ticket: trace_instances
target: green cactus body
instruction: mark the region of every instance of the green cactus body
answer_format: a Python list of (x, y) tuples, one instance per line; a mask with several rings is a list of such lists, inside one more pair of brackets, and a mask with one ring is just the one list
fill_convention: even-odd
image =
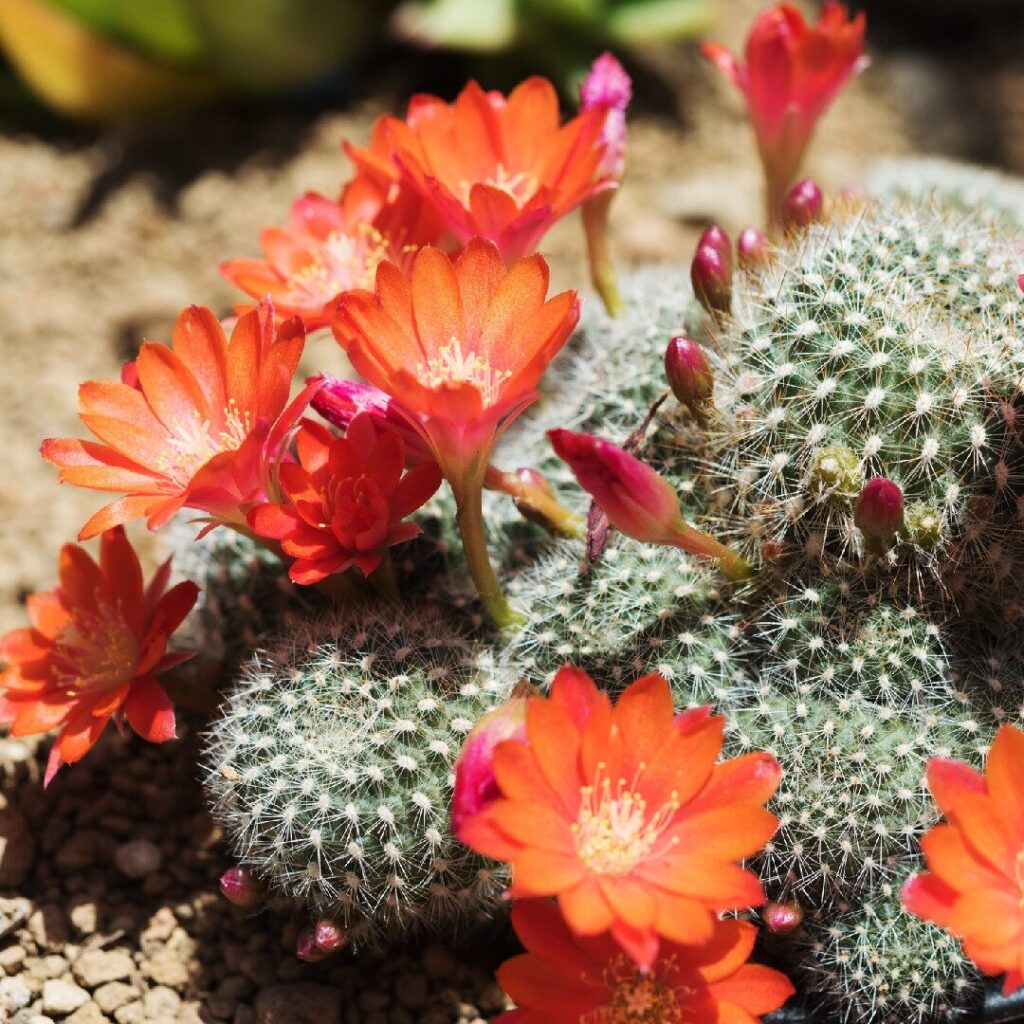
[(276, 640), (273, 646), (256, 655), (209, 736), (205, 764), (214, 813), (232, 835), (236, 855), (276, 890), (305, 901), (319, 914), (342, 920), (356, 943), (391, 938), (419, 929), (448, 933), (490, 913), (502, 884), (501, 871), (455, 842), (448, 823), (454, 764), (472, 724), (510, 694), (511, 681), (481, 659), (479, 648), (429, 606), (414, 610), (393, 608), (331, 617)]

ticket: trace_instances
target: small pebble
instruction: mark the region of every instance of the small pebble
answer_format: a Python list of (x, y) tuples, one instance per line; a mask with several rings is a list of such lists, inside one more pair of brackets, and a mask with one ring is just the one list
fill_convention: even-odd
[(63, 980), (47, 980), (43, 986), (42, 995), (42, 1008), (45, 1013), (65, 1016), (73, 1012), (89, 1000), (89, 996), (87, 992), (76, 984)]
[(114, 854), (114, 862), (119, 871), (127, 877), (133, 879), (143, 879), (157, 871), (162, 863), (162, 855), (159, 847), (149, 839), (134, 839), (118, 846)]

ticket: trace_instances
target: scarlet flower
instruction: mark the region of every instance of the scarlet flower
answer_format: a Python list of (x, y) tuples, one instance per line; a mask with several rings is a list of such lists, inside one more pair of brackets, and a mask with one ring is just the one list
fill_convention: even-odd
[(683, 518), (679, 498), (674, 488), (650, 466), (623, 449), (597, 436), (560, 429), (547, 431), (556, 454), (570, 466), (581, 487), (590, 493), (611, 524), (625, 535), (643, 542), (675, 546), (693, 554), (718, 560), (720, 569), (731, 579), (738, 580), (750, 576), (751, 568), (745, 561), (710, 535), (691, 526)]
[[(377, 146), (385, 139), (405, 180), (437, 208), (447, 229), (463, 244), (478, 236), (494, 242), (507, 262), (532, 252), (546, 232), (557, 221), (596, 193), (615, 185), (612, 176), (603, 169), (605, 108), (588, 110), (565, 124), (560, 124), (557, 93), (549, 80), (534, 76), (517, 86), (507, 97), (497, 92), (486, 92), (474, 81), (469, 82), (451, 105), (429, 94), (413, 97), (404, 120), (385, 118)], [(366, 163), (384, 174), (383, 161), (374, 152)]]
[(769, 209), (773, 224), (779, 224), (783, 197), (795, 179), (817, 122), (849, 79), (868, 64), (863, 52), (866, 15), (861, 12), (849, 20), (845, 5), (834, 0), (827, 0), (817, 25), (808, 26), (799, 10), (792, 3), (780, 3), (764, 9), (755, 21), (746, 41), (745, 67), (722, 45), (706, 42), (701, 51), (743, 92), (768, 182)]
[(756, 938), (756, 927), (736, 920), (716, 921), (707, 942), (698, 946), (663, 943), (659, 957), (643, 972), (607, 934), (586, 939), (572, 933), (553, 904), (545, 900), (526, 900), (512, 907), (512, 922), (527, 952), (506, 962), (498, 971), (498, 982), (520, 1007), (497, 1018), (498, 1024), (577, 1024), (594, 1021), (603, 1024), (684, 1024), (691, 1022), (727, 1024), (756, 1024), (760, 1016), (780, 1008), (795, 990), (786, 975), (766, 966), (748, 963)]
[(736, 862), (756, 852), (776, 830), (776, 819), (764, 807), (782, 777), (777, 761), (767, 753), (756, 753), (716, 764), (722, 743), (723, 720), (703, 708), (675, 715), (668, 683), (657, 674), (641, 678), (628, 687), (614, 707), (586, 673), (566, 666), (556, 674), (549, 698), (528, 698), (525, 742), (505, 741), (496, 748), (492, 765), (500, 795), (462, 825), (462, 841), (483, 854), (512, 864), (512, 897), (555, 896), (571, 931), (590, 937), (607, 931), (640, 966), (649, 967), (658, 959), (659, 937), (683, 944), (701, 944), (713, 939), (718, 912), (763, 904), (765, 896), (757, 877)]
[(332, 304), (338, 295), (353, 288), (371, 288), (378, 264), (385, 258), (407, 267), (418, 248), (439, 238), (440, 224), (437, 214), (412, 190), (374, 181), (365, 176), (357, 176), (346, 188), (337, 202), (315, 193), (307, 193), (293, 203), (289, 225), (265, 229), (260, 236), (264, 259), (239, 259), (222, 262), (221, 275), (257, 300), (269, 295), (281, 317), (300, 316), (308, 332), (329, 325)]
[(260, 536), (280, 541), (283, 552), (295, 560), (289, 570), (289, 577), (298, 584), (311, 584), (355, 566), (367, 577), (380, 565), (384, 550), (419, 535), (420, 526), (402, 521), (434, 495), (442, 480), (439, 468), (431, 462), (406, 471), (406, 446), (400, 435), (390, 430), (378, 434), (370, 414), (364, 413), (353, 418), (344, 438), (335, 437), (327, 427), (304, 419), (296, 437), (297, 462), (280, 465), (279, 484), (285, 501), (257, 505), (247, 514), (249, 527)]
[(79, 389), (80, 419), (98, 440), (50, 439), (43, 442), (41, 455), (61, 469), (60, 482), (124, 495), (94, 514), (79, 533), (82, 540), (136, 517), (146, 516), (150, 530), (162, 527), (184, 506), (206, 512), (211, 526), (227, 522), (243, 525), (249, 505), (266, 500), (272, 471), (282, 457), (288, 434), (316, 387), (311, 385), (287, 408), (290, 385), (303, 350), (304, 332), (300, 321), (293, 319), (275, 328), (273, 306), (265, 302), (239, 318), (229, 341), (210, 310), (191, 306), (178, 317), (171, 347), (145, 342), (135, 363), (126, 364), (122, 381), (88, 381)]
[(564, 292), (548, 300), (548, 266), (539, 255), (522, 258), (507, 271), (494, 244), (474, 238), (456, 259), (428, 246), (419, 252), (408, 276), (389, 261), (379, 266), (375, 293), (351, 291), (340, 298), (332, 328), (356, 371), (372, 385), (390, 395), (424, 439), (455, 495), (466, 554), (477, 586), (495, 621), (511, 622), (512, 613), (504, 602), (486, 555), (480, 500), (491, 452), (498, 437), (516, 417), (538, 397), (537, 386), (548, 364), (570, 335), (580, 315), (576, 292)]
[(910, 912), (943, 927), (962, 940), (964, 951), (985, 975), (1005, 974), (1004, 993), (1008, 994), (1024, 986), (1024, 775), (1024, 732), (1006, 724), (998, 730), (989, 753), (984, 774), (955, 760), (932, 758), (928, 768), (928, 785), (947, 823), (934, 826), (921, 838), (921, 848), (929, 871), (910, 879), (902, 890), (903, 903)]
[(120, 727), (124, 719), (142, 738), (159, 743), (175, 737), (174, 710), (156, 675), (191, 657), (191, 653), (167, 653), (167, 642), (196, 601), (199, 589), (189, 581), (167, 589), (171, 561), (165, 562), (145, 588), (138, 557), (120, 526), (103, 533), (98, 564), (78, 545), (66, 544), (60, 554), (60, 584), (55, 590), (31, 595), (27, 603), (31, 627), (15, 630), (0, 638), (0, 660), (7, 665), (0, 674), (0, 722), (10, 723), (14, 737), (60, 729), (50, 754), (45, 776), (47, 786), (62, 764), (76, 762), (90, 750), (112, 716)]

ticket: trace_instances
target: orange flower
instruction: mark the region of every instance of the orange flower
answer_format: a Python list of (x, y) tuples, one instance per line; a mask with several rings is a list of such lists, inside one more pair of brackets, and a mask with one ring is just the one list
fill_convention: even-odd
[(226, 522), (245, 526), (245, 513), (251, 504), (266, 500), (270, 474), (283, 453), (287, 435), (318, 385), (311, 385), (286, 409), (291, 383), (303, 349), (304, 334), (300, 321), (290, 320), (275, 329), (273, 306), (267, 301), (238, 319), (229, 343), (212, 312), (195, 306), (183, 311), (176, 322), (172, 347), (146, 342), (135, 362), (126, 365), (122, 381), (88, 381), (79, 388), (80, 418), (98, 440), (48, 439), (40, 448), (44, 458), (61, 468), (60, 481), (88, 488), (125, 494), (96, 513), (79, 532), (83, 540), (135, 517), (146, 516), (150, 529), (159, 529), (183, 506), (208, 513), (210, 526)]
[(338, 202), (311, 192), (294, 201), (288, 226), (264, 229), (260, 241), (266, 258), (228, 260), (219, 267), (224, 277), (257, 300), (267, 295), (274, 301), (279, 317), (300, 316), (308, 332), (329, 325), (333, 300), (348, 289), (372, 287), (378, 264), (386, 258), (406, 268), (420, 246), (437, 241), (441, 230), (438, 215), (414, 191), (397, 183), (381, 184), (363, 175), (349, 183)]
[(512, 922), (527, 952), (506, 962), (498, 971), (498, 982), (520, 1007), (497, 1018), (500, 1024), (680, 1024), (756, 1024), (761, 1015), (779, 1009), (795, 990), (784, 974), (765, 966), (748, 963), (756, 939), (756, 927), (736, 920), (716, 921), (707, 942), (697, 947), (664, 942), (660, 954), (647, 971), (641, 970), (607, 934), (583, 939), (570, 932), (554, 904), (544, 900), (525, 900), (512, 908)]
[(963, 763), (934, 757), (928, 767), (928, 785), (947, 823), (937, 825), (921, 838), (921, 847), (929, 871), (910, 879), (903, 888), (903, 903), (909, 911), (944, 928), (962, 940), (965, 951), (983, 973), (995, 975), (1005, 973), (1005, 994), (1024, 986), (1024, 748), (1024, 732), (1006, 724), (999, 729), (989, 753), (984, 775)]
[(512, 896), (556, 896), (569, 927), (579, 935), (594, 936), (607, 930), (638, 964), (649, 968), (658, 958), (659, 936), (672, 942), (700, 945), (713, 939), (718, 912), (760, 905), (766, 898), (757, 877), (736, 863), (757, 851), (775, 831), (776, 819), (762, 806), (774, 792), (782, 774), (775, 759), (763, 752), (715, 764), (721, 749), (723, 720), (702, 707), (675, 717), (668, 683), (656, 674), (636, 680), (613, 705), (584, 672), (566, 667), (556, 675), (549, 698), (531, 697), (527, 709), (527, 741), (501, 743), (494, 753), (494, 773), (501, 795), (462, 825), (461, 839), (484, 855), (510, 862), (513, 875)]
[(62, 764), (76, 762), (88, 752), (113, 716), (120, 726), (124, 719), (143, 739), (161, 743), (175, 736), (174, 712), (170, 700), (154, 676), (191, 657), (190, 653), (166, 653), (167, 642), (196, 601), (199, 589), (188, 581), (167, 589), (171, 561), (165, 562), (144, 589), (139, 559), (120, 526), (102, 534), (99, 565), (80, 546), (65, 544), (60, 557), (60, 586), (52, 591), (33, 595), (27, 600), (31, 627), (10, 632), (0, 640), (0, 659), (7, 664), (0, 677), (0, 721), (11, 723), (11, 734), (17, 737), (61, 728), (50, 755), (44, 782), (48, 784)]
[(379, 567), (385, 549), (416, 537), (421, 531), (417, 525), (402, 521), (431, 497), (442, 483), (438, 466), (430, 461), (402, 473), (406, 465), (405, 443), (397, 432), (386, 430), (379, 435), (368, 412), (354, 416), (343, 439), (335, 437), (326, 427), (305, 419), (296, 437), (298, 461), (280, 466), (279, 483), (286, 502), (261, 504), (249, 510), (248, 523), (257, 535), (280, 540), (284, 553), (295, 559), (288, 574), (295, 583), (311, 584), (355, 566), (367, 576)]
[(480, 497), (493, 445), (512, 420), (538, 397), (537, 386), (549, 362), (566, 342), (579, 317), (579, 302), (575, 292), (564, 292), (546, 301), (549, 277), (546, 262), (538, 255), (523, 258), (507, 271), (494, 244), (474, 238), (456, 259), (428, 246), (419, 252), (408, 276), (392, 263), (384, 261), (377, 270), (376, 292), (348, 292), (338, 301), (333, 329), (355, 368), (368, 382), (391, 396), (426, 441), (455, 495), (467, 558), (481, 595), (496, 621), (512, 621), (486, 555)]
[(439, 210), (446, 227), (464, 244), (477, 235), (493, 241), (509, 262), (533, 251), (551, 225), (594, 195), (617, 184), (611, 172), (602, 168), (606, 107), (594, 107), (561, 126), (556, 91), (548, 80), (535, 76), (518, 85), (507, 98), (498, 92), (485, 92), (474, 80), (468, 83), (452, 105), (430, 95), (419, 95), (409, 104), (406, 120), (385, 118), (366, 164), (384, 172), (379, 149), (388, 145), (405, 179)]

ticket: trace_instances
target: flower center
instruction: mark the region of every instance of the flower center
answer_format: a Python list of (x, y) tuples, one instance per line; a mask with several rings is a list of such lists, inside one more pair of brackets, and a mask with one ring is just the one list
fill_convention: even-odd
[[(509, 172), (502, 163), (498, 163), (494, 173), (490, 178), (484, 179), (479, 183), (498, 189), (511, 197), (519, 210), (536, 194), (538, 187), (538, 179), (533, 175), (525, 171)], [(477, 181), (462, 180), (460, 184), (461, 198), (464, 207), (469, 208), (472, 190)]]
[(62, 631), (57, 644), (57, 657), (51, 671), (57, 683), (71, 693), (112, 689), (134, 677), (138, 658), (138, 640), (117, 609), (105, 603), (99, 603), (95, 612), (76, 611), (74, 620)]
[[(674, 792), (668, 801), (652, 811), (644, 797), (635, 791), (646, 765), (641, 764), (632, 783), (621, 777), (614, 785), (606, 773), (606, 766), (602, 763), (598, 765), (594, 784), (581, 789), (581, 805), (578, 818), (572, 827), (577, 855), (589, 869), (599, 874), (626, 875), (642, 862), (664, 852), (663, 836), (681, 806)], [(678, 841), (674, 837), (667, 845), (674, 845)]]
[(364, 474), (332, 482), (327, 493), (327, 498), (332, 510), (330, 526), (336, 538), (345, 548), (355, 551), (366, 551), (376, 547), (384, 540), (390, 523), (389, 506), (375, 481)]
[(356, 288), (373, 289), (377, 267), (388, 256), (388, 242), (384, 235), (370, 223), (359, 223), (352, 232), (332, 231), (320, 247), (310, 250), (308, 262), (289, 277), (290, 299), (296, 305), (320, 307), (343, 292)]
[(157, 468), (178, 486), (186, 486), (199, 469), (214, 456), (224, 451), (234, 451), (240, 447), (252, 429), (249, 412), (241, 413), (236, 401), (233, 397), (225, 406), (219, 430), (208, 420), (201, 419), (199, 411), (194, 409), (192, 419), (176, 423), (173, 431), (167, 435), (166, 447), (159, 460)]
[(424, 364), (420, 364), (418, 374), (423, 383), (431, 389), (438, 389), (446, 385), (470, 384), (480, 393), (484, 406), (495, 403), (502, 386), (513, 376), (511, 370), (496, 370), (477, 352), (464, 352), (461, 340), (453, 336), (447, 345), (442, 347)]
[(635, 964), (626, 957), (620, 957), (608, 964), (604, 973), (605, 980), (612, 992), (608, 1002), (584, 1018), (587, 1024), (681, 1024), (683, 1019), (680, 998), (690, 993), (691, 989), (671, 984), (665, 975), (675, 972), (671, 961), (659, 961), (653, 973), (641, 974)]

